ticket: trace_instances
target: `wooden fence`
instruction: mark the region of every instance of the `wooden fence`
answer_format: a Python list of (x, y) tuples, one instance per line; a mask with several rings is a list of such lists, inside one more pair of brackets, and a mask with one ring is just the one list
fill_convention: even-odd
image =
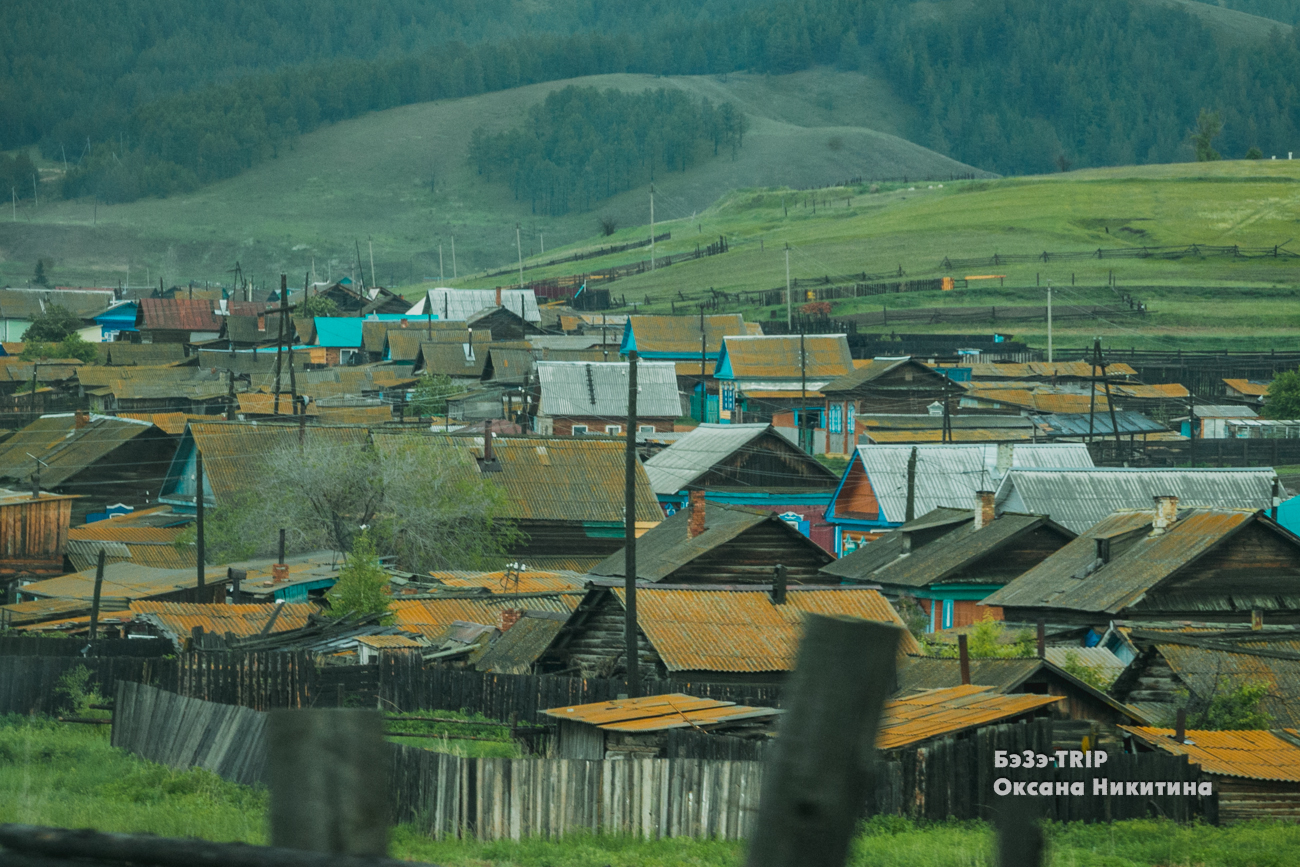
[(129, 681), (118, 681), (111, 733), (111, 744), (151, 761), (177, 768), (203, 767), (228, 780), (248, 785), (267, 782), (266, 730), (267, 714), (242, 707), (194, 699)]
[(1241, 438), (1181, 440), (1128, 441), (1122, 438), (1118, 445), (1112, 437), (1106, 439), (1099, 435), (1088, 446), (1096, 466), (1169, 467), (1264, 467), (1293, 466), (1300, 463), (1300, 439), (1263, 439)]
[(170, 642), (158, 639), (145, 640), (137, 639), (98, 639), (92, 642), (84, 639), (5, 635), (0, 637), (0, 656), (95, 657), (159, 657), (173, 653)]
[(557, 837), (577, 831), (638, 836), (647, 838), (680, 837), (743, 839), (749, 834), (757, 813), (763, 766), (755, 762), (682, 759), (580, 760), (558, 759), (467, 759), (405, 747), (395, 747), (391, 772), (395, 822), (411, 822), (430, 835), (492, 840), (519, 839), (532, 836)]
[(0, 656), (0, 714), (56, 714), (68, 707), (69, 699), (59, 688), (61, 679), (70, 671), (83, 666), (89, 673), (88, 686), (99, 691), (104, 696), (115, 695), (118, 682), (125, 681), (170, 686), (176, 661), (163, 658), (105, 657), (84, 658), (68, 656), (49, 657), (23, 656)]

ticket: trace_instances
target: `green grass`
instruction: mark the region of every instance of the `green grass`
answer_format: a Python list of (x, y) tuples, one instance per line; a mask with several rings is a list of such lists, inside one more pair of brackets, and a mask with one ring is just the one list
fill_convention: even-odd
[[(481, 714), (436, 710), (388, 715), (387, 731), (425, 734), (437, 737), (388, 737), (392, 743), (465, 757), (484, 758), (521, 758), (523, 754), (519, 744), (512, 739), (510, 729)], [(456, 720), (453, 722), (434, 722), (427, 719), (437, 717), (441, 720)], [(409, 719), (419, 716), (426, 719)]]
[[(176, 771), (134, 758), (109, 746), (105, 731), (29, 718), (0, 717), (0, 821), (257, 843), (266, 843), (267, 792), (230, 783), (202, 770)], [(1300, 825), (1252, 823), (1221, 828), (1156, 821), (1131, 821), (1104, 825), (1050, 825), (1048, 864), (1054, 867), (1281, 867), (1294, 863), (1294, 853), (1300, 850)], [(430, 839), (403, 825), (393, 830), (391, 850), (395, 857), (433, 862), (448, 867), (603, 867), (668, 867), (672, 865), (735, 867), (743, 863), (743, 843), (682, 839), (646, 841), (621, 837), (576, 835), (560, 840), (535, 839), (489, 843)], [(896, 818), (878, 818), (866, 823), (854, 844), (850, 864), (875, 867), (974, 867), (993, 864), (993, 833), (983, 822), (920, 825)]]

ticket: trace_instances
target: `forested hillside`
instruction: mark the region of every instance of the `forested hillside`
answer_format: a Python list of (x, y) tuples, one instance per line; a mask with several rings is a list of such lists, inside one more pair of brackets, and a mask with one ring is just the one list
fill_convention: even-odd
[[(601, 73), (702, 74), (743, 70), (779, 74), (825, 64), (877, 73), (918, 110), (908, 137), (964, 162), (1002, 173), (1189, 159), (1188, 132), (1203, 107), (1221, 112), (1224, 124), (1217, 151), (1238, 159), (1251, 147), (1282, 154), (1300, 141), (1300, 49), (1295, 32), (1277, 33), (1249, 45), (1217, 39), (1212, 23), (1177, 6), (1134, 0), (989, 0), (980, 4), (851, 0), (719, 0), (702, 4), (679, 0), (617, 4), (562, 2), (544, 15), (529, 4), (403, 1), (362, 14), (298, 0), (256, 5), (240, 0), (197, 4), (202, 13), (187, 21), (189, 7), (162, 6), (157, 0), (122, 0), (119, 7), (21, 1), (4, 4), (0, 54), (7, 66), (0, 88), (0, 129), (11, 130), (8, 145), (39, 140), (45, 156), (70, 161), (64, 194), (119, 201), (186, 190), (239, 172), (292, 146), (300, 132), (381, 108)], [(26, 26), (23, 8), (35, 19), (66, 15), (65, 39)], [(245, 41), (232, 43), (220, 35), (234, 22)], [(508, 35), (545, 19), (539, 33)]]
[(1300, 21), (1300, 0), (1202, 0), (1210, 4), (1240, 11), (1281, 22), (1293, 24)]

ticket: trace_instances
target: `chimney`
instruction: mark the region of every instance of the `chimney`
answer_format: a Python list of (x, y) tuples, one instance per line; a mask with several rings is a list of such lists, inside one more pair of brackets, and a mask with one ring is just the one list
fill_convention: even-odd
[(695, 538), (704, 532), (706, 511), (705, 506), (705, 493), (699, 490), (690, 492), (690, 513), (688, 517), (688, 538)]
[(978, 530), (990, 524), (995, 518), (994, 492), (988, 491), (976, 491), (976, 504), (974, 512), (974, 529)]
[(996, 477), (1000, 479), (1012, 468), (1013, 462), (1013, 453), (1014, 445), (1011, 443), (999, 443), (997, 445), (995, 469)]
[(289, 570), (287, 565), (282, 563), (277, 563), (272, 565), (272, 583), (282, 583), (288, 581), (289, 577)]
[(902, 534), (901, 544), (902, 548), (902, 554), (906, 555), (912, 553), (912, 537), (910, 532), (903, 531)]
[(484, 436), (483, 459), (485, 463), (489, 463), (495, 460), (493, 445), (494, 432), (490, 428), (490, 421), (485, 419), (484, 426)]
[(501, 287), (497, 287), (495, 291), (495, 304), (498, 308), (502, 306), (502, 291)]
[(507, 631), (523, 617), (523, 612), (519, 609), (502, 609), (499, 614), (499, 620), (498, 627), (499, 631), (503, 633)]
[(74, 429), (79, 430), (86, 428), (90, 423), (90, 415), (89, 411), (83, 410), (78, 410), (75, 412), (74, 423)]
[(1036, 627), (1037, 631), (1037, 657), (1044, 660), (1046, 655), (1045, 621), (1040, 619), (1037, 623)]
[(1186, 708), (1179, 708), (1176, 713), (1176, 717), (1174, 738), (1177, 743), (1185, 743), (1186, 723)]
[(787, 589), (787, 568), (782, 564), (778, 564), (774, 566), (773, 575), (773, 584), (770, 593), (771, 601), (773, 605), (782, 605), (786, 603)]
[(1171, 495), (1155, 495), (1154, 500), (1154, 514), (1151, 535), (1161, 535), (1176, 522), (1177, 518), (1178, 497)]
[(1251, 613), (1251, 631), (1260, 631), (1263, 627), (1263, 611), (1255, 608)]
[(1094, 540), (1095, 546), (1096, 559), (1103, 564), (1110, 562), (1111, 556), (1110, 538), (1098, 538)]
[(971, 685), (970, 660), (968, 646), (968, 638), (966, 634), (959, 634), (958, 639), (959, 662), (961, 681), (962, 685)]

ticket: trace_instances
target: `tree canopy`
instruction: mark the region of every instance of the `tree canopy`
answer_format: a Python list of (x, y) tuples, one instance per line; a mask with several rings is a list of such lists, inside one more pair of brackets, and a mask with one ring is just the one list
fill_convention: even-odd
[(83, 326), (82, 320), (62, 305), (52, 304), (46, 306), (43, 313), (33, 318), (32, 323), (24, 333), (22, 339), (27, 342), (48, 343), (59, 343), (69, 336), (79, 331)]
[(1263, 406), (1260, 413), (1263, 417), (1273, 419), (1300, 419), (1300, 371), (1286, 371), (1277, 375), (1269, 385)]

